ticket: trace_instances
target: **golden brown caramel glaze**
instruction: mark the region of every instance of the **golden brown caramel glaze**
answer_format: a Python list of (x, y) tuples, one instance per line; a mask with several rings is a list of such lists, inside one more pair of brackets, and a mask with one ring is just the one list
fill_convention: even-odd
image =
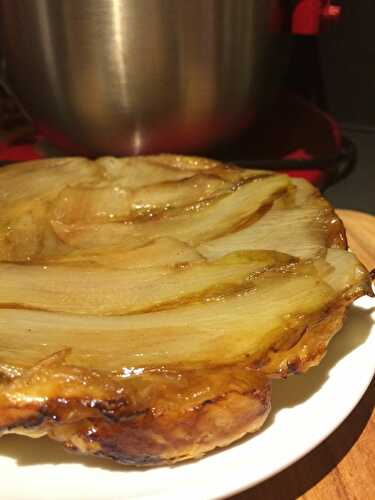
[(348, 244), (346, 235), (345, 228), (342, 221), (338, 216), (333, 210), (331, 206), (330, 209), (331, 214), (328, 220), (328, 224), (327, 225), (328, 229), (327, 234), (327, 246), (330, 247), (341, 248), (346, 249), (348, 248)]
[(307, 327), (294, 327), (292, 319), (290, 323), (290, 329), (287, 330), (284, 337), (280, 339), (276, 345), (249, 361), (249, 366), (273, 378), (285, 378), (291, 374), (304, 373), (309, 369), (319, 364), (326, 353), (329, 342), (332, 338), (342, 327), (347, 311), (348, 306), (354, 299), (353, 296), (349, 302), (334, 303), (325, 310), (310, 317)]
[[(348, 306), (359, 296), (371, 293), (369, 275), (353, 256), (348, 255), (344, 226), (328, 202), (308, 183), (271, 172), (247, 170), (196, 157), (162, 155), (124, 159), (104, 158), (93, 161), (79, 158), (39, 161), (4, 168), (0, 173), (0, 277), (6, 285), (0, 286), (0, 434), (15, 433), (38, 437), (44, 434), (64, 444), (68, 450), (110, 458), (128, 465), (149, 466), (196, 458), (260, 429), (270, 410), (270, 379), (304, 372), (320, 362), (333, 335), (341, 328)], [(224, 273), (210, 274), (218, 264), (235, 266), (239, 274), (235, 281), (232, 267), (229, 280)], [(246, 251), (258, 264), (242, 273)], [(184, 273), (191, 279), (176, 279)]]
[(3, 384), (0, 402), (0, 433), (13, 432), (34, 435), (48, 434), (52, 438), (63, 442), (68, 449), (109, 457), (126, 464), (149, 465), (197, 457), (214, 448), (224, 446), (248, 432), (255, 432), (262, 424), (270, 410), (270, 387), (267, 378), (261, 374), (240, 366), (179, 372), (166, 371), (150, 372), (123, 378), (119, 375), (111, 375), (92, 372), (63, 364), (57, 364), (52, 361), (40, 364), (13, 381)]

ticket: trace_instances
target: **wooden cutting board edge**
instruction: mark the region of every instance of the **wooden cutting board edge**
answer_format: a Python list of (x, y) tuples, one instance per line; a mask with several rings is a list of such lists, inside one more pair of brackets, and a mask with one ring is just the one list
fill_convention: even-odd
[(349, 247), (362, 263), (370, 270), (375, 269), (375, 216), (363, 212), (341, 209), (335, 210), (343, 222), (346, 229)]

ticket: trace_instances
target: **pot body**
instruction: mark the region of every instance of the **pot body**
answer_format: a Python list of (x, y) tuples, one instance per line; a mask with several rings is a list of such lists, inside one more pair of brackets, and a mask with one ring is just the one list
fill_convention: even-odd
[(204, 148), (232, 135), (250, 122), (265, 103), (270, 102), (278, 87), (287, 62), (290, 38), (288, 33), (289, 17), (286, 0), (27, 0), (0, 0), (0, 22), (8, 81), (26, 110), (49, 140), (66, 150), (88, 154), (131, 154), (164, 151), (186, 152)]

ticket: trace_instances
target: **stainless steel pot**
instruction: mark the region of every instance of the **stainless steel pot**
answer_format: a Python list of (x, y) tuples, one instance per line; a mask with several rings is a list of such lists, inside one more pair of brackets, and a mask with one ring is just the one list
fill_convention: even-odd
[(287, 58), (289, 42), (287, 0), (1, 0), (0, 25), (9, 81), (23, 105), (50, 140), (61, 147), (73, 151), (79, 146), (82, 152), (90, 154), (120, 154), (163, 151), (187, 151), (204, 147), (232, 134), (251, 120), (264, 101), (270, 100), (279, 83)]

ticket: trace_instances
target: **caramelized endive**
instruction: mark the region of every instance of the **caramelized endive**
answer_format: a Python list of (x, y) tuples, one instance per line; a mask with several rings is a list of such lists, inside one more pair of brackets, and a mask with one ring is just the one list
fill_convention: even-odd
[(332, 336), (340, 329), (348, 306), (359, 296), (370, 292), (369, 274), (347, 249), (344, 228), (327, 201), (308, 183), (271, 172), (246, 170), (205, 159), (168, 155), (122, 159), (102, 158), (94, 161), (78, 158), (39, 161), (7, 167), (0, 172), (0, 434), (12, 432), (38, 437), (45, 434), (63, 443), (67, 449), (108, 457), (126, 464), (152, 465), (199, 457), (215, 447), (225, 446), (247, 433), (258, 430), (270, 410), (270, 379), (305, 371), (320, 361)]

